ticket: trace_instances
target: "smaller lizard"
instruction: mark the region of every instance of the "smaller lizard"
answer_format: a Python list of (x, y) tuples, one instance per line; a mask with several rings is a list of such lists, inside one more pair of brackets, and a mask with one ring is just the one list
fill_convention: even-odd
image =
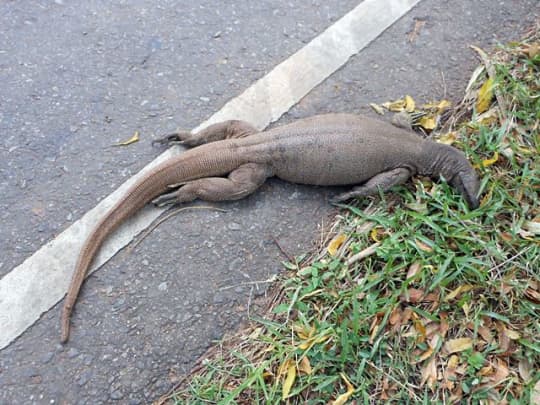
[(183, 132), (167, 138), (195, 148), (166, 160), (139, 179), (99, 222), (90, 234), (82, 247), (63, 307), (61, 341), (66, 342), (69, 336), (70, 316), (87, 271), (103, 241), (121, 223), (151, 201), (158, 205), (189, 202), (198, 198), (209, 201), (220, 201), (241, 199), (252, 193), (270, 177), (275, 176), (294, 183), (317, 185), (356, 185), (352, 190), (336, 196), (334, 202), (372, 195), (403, 183), (416, 174), (429, 176), (436, 179), (442, 176), (461, 193), (471, 208), (478, 207), (479, 179), (463, 153), (452, 147), (424, 139), (413, 133), (378, 120), (349, 114), (326, 114), (298, 120), (292, 123), (260, 132), (244, 121), (228, 121), (212, 125), (198, 133)]

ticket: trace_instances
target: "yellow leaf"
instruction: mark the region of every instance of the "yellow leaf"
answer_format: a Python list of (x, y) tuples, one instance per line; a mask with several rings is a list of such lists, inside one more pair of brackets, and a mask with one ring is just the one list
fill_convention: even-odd
[(492, 165), (498, 161), (499, 157), (499, 153), (496, 151), (495, 151), (492, 158), (483, 160), (481, 163), (481, 166), (484, 167), (484, 168), (489, 166)]
[(481, 87), (479, 91), (476, 106), (477, 113), (482, 113), (488, 110), (492, 100), (493, 96), (493, 87), (494, 81), (490, 76), (484, 83)]
[(139, 141), (139, 132), (137, 131), (135, 131), (134, 135), (129, 139), (125, 141), (120, 142), (113, 145), (114, 146), (126, 146)]
[(451, 369), (452, 370), (456, 369), (459, 363), (459, 357), (456, 355), (451, 355), (447, 363), (447, 368)]
[(445, 343), (444, 348), (447, 354), (450, 354), (467, 350), (473, 347), (473, 340), (470, 338), (457, 338), (448, 341)]
[(436, 128), (437, 124), (436, 123), (436, 118), (432, 116), (424, 116), (422, 117), (421, 117), (418, 123), (421, 127), (429, 131), (430, 131)]
[(310, 363), (310, 362), (307, 356), (304, 356), (301, 360), (298, 366), (298, 371), (308, 375), (312, 374), (312, 369)]
[(468, 292), (469, 291), (473, 289), (475, 287), (472, 285), (465, 284), (460, 286), (447, 295), (443, 301), (448, 302), (456, 298), (462, 293)]
[(386, 102), (382, 104), (382, 106), (393, 112), (400, 112), (404, 110), (406, 105), (405, 100), (402, 99), (391, 102)]
[(371, 231), (370, 233), (371, 239), (375, 241), (376, 242), (380, 242), (380, 240), (378, 236), (378, 229), (374, 227)]
[(512, 340), (516, 340), (520, 339), (521, 336), (520, 335), (517, 331), (506, 329), (506, 333), (508, 337)]
[(341, 376), (344, 381), (347, 388), (347, 392), (338, 396), (335, 401), (332, 402), (332, 405), (341, 405), (345, 404), (352, 395), (353, 394), (355, 389), (354, 388), (347, 378), (344, 373), (340, 373)]
[(334, 237), (329, 244), (327, 249), (329, 254), (332, 256), (335, 256), (340, 246), (344, 243), (347, 238), (348, 237), (344, 234), (339, 234)]
[(295, 363), (291, 361), (287, 369), (287, 373), (282, 389), (282, 398), (283, 400), (287, 398), (294, 383), (296, 378), (296, 368)]
[(415, 102), (413, 98), (411, 96), (407, 95), (405, 97), (405, 111), (411, 113), (415, 110)]
[(418, 334), (417, 338), (417, 342), (421, 343), (425, 341), (427, 336), (426, 329), (424, 325), (421, 320), (416, 313), (413, 312), (412, 314), (414, 327)]
[(450, 132), (440, 136), (435, 140), (439, 143), (441, 143), (447, 145), (451, 145), (456, 141), (457, 137), (457, 136), (456, 132)]
[(452, 103), (450, 101), (446, 100), (441, 100), (439, 104), (437, 105), (438, 113), (440, 113), (447, 109), (451, 107)]
[(370, 103), (369, 105), (374, 111), (380, 115), (384, 115), (384, 111), (382, 107), (379, 105), (374, 103)]

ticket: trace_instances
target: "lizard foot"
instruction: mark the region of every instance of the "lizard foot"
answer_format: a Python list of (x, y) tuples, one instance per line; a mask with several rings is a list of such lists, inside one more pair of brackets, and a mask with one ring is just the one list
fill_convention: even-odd
[(193, 135), (188, 131), (180, 131), (175, 133), (169, 134), (157, 139), (152, 141), (152, 146), (158, 145), (160, 146), (164, 145), (169, 146), (177, 144), (181, 145), (185, 143), (187, 139)]
[(176, 191), (164, 194), (157, 197), (151, 202), (157, 207), (161, 207), (174, 204), (178, 202), (177, 198), (178, 194), (178, 193), (177, 189)]

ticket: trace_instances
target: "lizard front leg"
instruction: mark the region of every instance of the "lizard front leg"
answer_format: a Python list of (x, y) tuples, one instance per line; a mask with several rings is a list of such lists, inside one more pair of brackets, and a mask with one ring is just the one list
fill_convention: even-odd
[(191, 147), (198, 146), (205, 143), (213, 142), (225, 139), (245, 137), (258, 132), (252, 125), (244, 121), (236, 120), (230, 120), (215, 124), (214, 124), (198, 132), (193, 134), (189, 131), (181, 131), (171, 134), (165, 136), (152, 142), (154, 144), (166, 145), (179, 144)]
[(162, 195), (153, 200), (153, 203), (158, 206), (162, 206), (170, 204), (189, 202), (198, 198), (207, 201), (223, 201), (240, 199), (252, 193), (265, 182), (266, 178), (274, 176), (269, 166), (261, 164), (251, 163), (243, 165), (231, 172), (227, 178), (215, 177), (202, 178), (188, 182), (177, 190), (173, 192)]
[(357, 197), (363, 197), (377, 194), (380, 190), (384, 192), (396, 185), (406, 182), (412, 175), (411, 171), (405, 168), (397, 168), (389, 171), (380, 173), (372, 177), (368, 181), (361, 185), (353, 188), (351, 191), (340, 194), (335, 197), (330, 201), (334, 203), (341, 202)]

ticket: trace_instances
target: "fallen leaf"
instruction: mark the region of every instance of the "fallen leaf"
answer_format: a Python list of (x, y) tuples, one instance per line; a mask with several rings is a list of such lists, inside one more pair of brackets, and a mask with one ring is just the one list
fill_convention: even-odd
[(418, 120), (418, 125), (425, 129), (425, 130), (430, 131), (436, 128), (437, 124), (436, 122), (436, 118), (432, 116), (426, 116), (428, 115), (421, 117), (419, 121)]
[(140, 132), (136, 131), (135, 132), (131, 138), (125, 141), (120, 142), (113, 145), (114, 146), (126, 146), (139, 141), (139, 133)]
[(404, 99), (400, 99), (392, 102), (386, 102), (382, 104), (382, 106), (390, 111), (396, 112), (400, 112), (404, 110), (406, 104)]
[(351, 383), (349, 381), (344, 373), (340, 373), (340, 375), (344, 381), (347, 388), (347, 392), (337, 397), (335, 401), (333, 401), (332, 405), (341, 405), (345, 404), (350, 397), (351, 397), (355, 390)]
[(410, 113), (414, 112), (415, 108), (415, 102), (413, 98), (411, 96), (407, 95), (406, 95), (404, 100), (405, 102), (405, 111), (409, 113)]
[(525, 383), (527, 383), (530, 381), (532, 372), (532, 366), (530, 361), (526, 358), (523, 358), (519, 361), (518, 366), (518, 371), (520, 376)]
[(540, 217), (534, 219), (530, 221), (525, 221), (523, 224), (523, 228), (531, 233), (536, 235), (540, 235)]
[(407, 35), (407, 36), (409, 43), (411, 43), (415, 41), (418, 37), (422, 28), (423, 28), (426, 23), (426, 20), (420, 19), (415, 19), (414, 27), (413, 28)]
[[(401, 301), (405, 302), (416, 303), (421, 302), (423, 297), (425, 293), (423, 289), (421, 289), (409, 288), (406, 292), (401, 294), (400, 297)], [(414, 314), (413, 317), (414, 319)]]
[(451, 101), (447, 100), (441, 100), (439, 104), (437, 105), (438, 113), (440, 113), (446, 110), (452, 106), (452, 105)]
[(436, 355), (423, 367), (422, 372), (421, 387), (427, 383), (428, 387), (433, 391), (437, 378)]
[(510, 373), (507, 364), (503, 359), (497, 358), (496, 361), (497, 364), (494, 366), (495, 370), (494, 374), (490, 376), (490, 380), (495, 384), (493, 385), (498, 385), (506, 379)]
[(417, 239), (416, 238), (415, 242), (418, 248), (423, 251), (429, 253), (433, 251), (433, 248), (425, 243)]
[(406, 279), (409, 279), (414, 277), (418, 274), (422, 267), (421, 266), (420, 262), (413, 262), (409, 267), (406, 277)]
[(412, 314), (413, 324), (415, 329), (418, 333), (417, 341), (418, 343), (422, 343), (426, 340), (427, 332), (426, 334), (426, 329), (422, 321), (419, 317), (414, 311)]
[(540, 405), (540, 380), (538, 381), (537, 381), (531, 392), (531, 405)]
[(289, 364), (287, 368), (287, 372), (285, 380), (283, 384), (282, 391), (282, 399), (284, 400), (289, 397), (290, 391), (295, 381), (296, 377), (296, 366), (293, 361), (289, 360)]
[(384, 109), (379, 105), (374, 103), (370, 103), (369, 105), (374, 111), (380, 115), (384, 115)]
[(447, 145), (452, 145), (457, 139), (457, 133), (455, 132), (449, 132), (436, 138), (436, 142)]
[(479, 168), (481, 167), (485, 168), (492, 165), (498, 161), (499, 157), (499, 153), (496, 151), (495, 151), (492, 158), (487, 159), (480, 161), (482, 162), (478, 165), (474, 165), (475, 168)]
[(508, 337), (512, 340), (517, 340), (521, 338), (520, 334), (516, 331), (508, 329), (506, 329), (506, 333)]
[(464, 284), (455, 289), (447, 295), (444, 299), (445, 303), (451, 301), (455, 299), (461, 294), (469, 291), (473, 289), (475, 287), (472, 285)]
[(419, 356), (417, 360), (412, 363), (414, 364), (422, 362), (428, 358), (433, 354), (434, 350), (430, 347), (429, 349)]
[(399, 307), (396, 307), (392, 312), (389, 318), (389, 321), (390, 325), (394, 325), (398, 324), (399, 321), (400, 323), (402, 313)]
[(327, 248), (328, 252), (331, 256), (335, 256), (340, 246), (344, 243), (347, 238), (348, 237), (344, 234), (338, 234), (332, 239)]
[(540, 292), (537, 291), (531, 288), (527, 288), (524, 292), (524, 295), (530, 300), (537, 303), (540, 303)]
[(487, 327), (483, 326), (478, 326), (478, 333), (487, 343), (491, 343), (493, 340), (493, 336), (491, 332)]
[(493, 86), (494, 82), (491, 77), (484, 82), (479, 91), (476, 106), (477, 113), (482, 113), (488, 110), (492, 100), (493, 96)]
[(528, 48), (527, 52), (530, 59), (532, 59), (539, 54), (540, 54), (540, 43), (533, 43), (529, 45)]
[(304, 374), (308, 375), (312, 374), (312, 368), (310, 364), (310, 362), (307, 356), (304, 356), (300, 361), (300, 362), (298, 365), (298, 371)]
[(464, 351), (472, 348), (473, 346), (473, 342), (472, 338), (458, 338), (447, 341), (444, 345), (444, 349), (447, 354), (451, 354)]

